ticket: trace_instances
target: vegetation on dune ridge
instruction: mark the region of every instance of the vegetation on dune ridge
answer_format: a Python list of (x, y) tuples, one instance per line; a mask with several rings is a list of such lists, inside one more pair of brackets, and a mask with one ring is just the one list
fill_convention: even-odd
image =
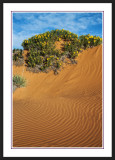
[(22, 49), (13, 49), (13, 64), (17, 65), (18, 66), (23, 65), (24, 64), (24, 60), (23, 53)]
[[(28, 50), (28, 53), (26, 61), (27, 68), (31, 70), (39, 72), (41, 71), (45, 72), (50, 70), (54, 70), (54, 73), (58, 73), (57, 71), (59, 70), (66, 58), (68, 58), (71, 62), (72, 63), (76, 63), (76, 61), (75, 59), (78, 55), (81, 50), (90, 47), (96, 46), (102, 43), (102, 38), (95, 36), (90, 36), (90, 34), (86, 35), (82, 35), (78, 37), (78, 35), (70, 32), (66, 30), (62, 29), (62, 30), (57, 29), (49, 32), (49, 31), (42, 34), (36, 35), (30, 38), (26, 39), (22, 42), (22, 45), (24, 49)], [(62, 50), (56, 49), (55, 42), (57, 41), (62, 41), (64, 42)]]

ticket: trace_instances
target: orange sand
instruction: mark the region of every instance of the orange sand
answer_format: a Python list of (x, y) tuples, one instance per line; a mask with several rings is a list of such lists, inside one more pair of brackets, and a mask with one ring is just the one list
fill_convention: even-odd
[(59, 50), (63, 48), (64, 42), (63, 40), (59, 41), (56, 41), (55, 43), (56, 49), (60, 49)]
[(19, 74), (23, 76), (27, 79), (27, 86), (24, 88), (18, 88), (13, 94), (13, 147), (102, 147), (102, 45), (86, 50), (79, 54), (78, 59), (77, 57), (78, 64), (66, 65), (64, 69), (61, 70), (58, 75), (54, 75), (52, 70), (50, 73), (34, 73), (27, 71), (24, 66), (17, 67), (13, 65), (13, 74)]

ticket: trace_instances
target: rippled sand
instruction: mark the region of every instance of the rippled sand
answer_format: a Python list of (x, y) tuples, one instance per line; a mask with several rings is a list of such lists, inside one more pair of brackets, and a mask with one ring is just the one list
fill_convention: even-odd
[(23, 76), (27, 79), (27, 86), (24, 88), (18, 88), (13, 94), (13, 147), (102, 147), (102, 45), (86, 50), (79, 54), (78, 59), (77, 57), (78, 64), (70, 65), (66, 65), (61, 71), (58, 75), (54, 75), (52, 71), (49, 73), (32, 73), (26, 70), (24, 66), (19, 67), (13, 66), (13, 74), (19, 74)]

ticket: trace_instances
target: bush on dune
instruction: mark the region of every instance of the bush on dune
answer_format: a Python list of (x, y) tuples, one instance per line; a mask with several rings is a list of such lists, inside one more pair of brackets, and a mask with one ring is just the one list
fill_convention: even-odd
[(98, 45), (102, 43), (102, 38), (101, 38), (98, 36), (99, 37), (95, 36), (90, 36), (90, 34), (86, 35), (83, 35), (79, 36), (80, 44), (81, 47), (85, 49), (89, 47), (97, 46)]
[[(32, 69), (32, 68), (36, 68), (40, 71), (53, 70), (57, 73), (56, 71), (59, 70), (63, 63), (65, 58), (68, 58), (72, 63), (76, 63), (75, 59), (78, 55), (79, 51), (80, 53), (82, 49), (87, 49), (85, 48), (96, 46), (102, 43), (102, 38), (96, 36), (84, 35), (78, 37), (78, 35), (70, 32), (66, 30), (62, 29), (62, 30), (57, 29), (49, 32), (49, 31), (42, 34), (36, 35), (23, 41), (22, 44), (23, 48), (28, 50), (28, 55), (26, 61), (27, 68), (28, 67)], [(60, 41), (62, 40), (64, 42), (62, 50), (56, 49), (55, 43), (56, 41)]]
[(19, 87), (24, 87), (26, 85), (26, 81), (25, 78), (19, 75), (14, 75), (13, 78), (13, 86), (15, 86), (21, 88)]
[(19, 59), (19, 58), (23, 58), (22, 53), (22, 49), (13, 49), (13, 60), (15, 61)]
[(14, 64), (19, 66), (24, 64), (24, 58), (22, 54), (23, 53), (22, 49), (13, 49), (13, 62)]

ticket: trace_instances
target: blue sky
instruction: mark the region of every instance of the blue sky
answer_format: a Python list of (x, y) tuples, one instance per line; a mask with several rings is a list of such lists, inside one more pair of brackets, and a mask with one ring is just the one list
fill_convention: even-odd
[(35, 12), (37, 13), (30, 12), (32, 13), (26, 12), (27, 13), (21, 12), (13, 12), (13, 48), (22, 48), (21, 44), (24, 39), (27, 39), (35, 35), (36, 34), (44, 33), (44, 32), (53, 30), (54, 29), (63, 29), (68, 30), (71, 32), (78, 34), (78, 36), (87, 34), (96, 35), (102, 37), (102, 13), (77, 13), (79, 12), (71, 13), (47, 13), (43, 13)]

